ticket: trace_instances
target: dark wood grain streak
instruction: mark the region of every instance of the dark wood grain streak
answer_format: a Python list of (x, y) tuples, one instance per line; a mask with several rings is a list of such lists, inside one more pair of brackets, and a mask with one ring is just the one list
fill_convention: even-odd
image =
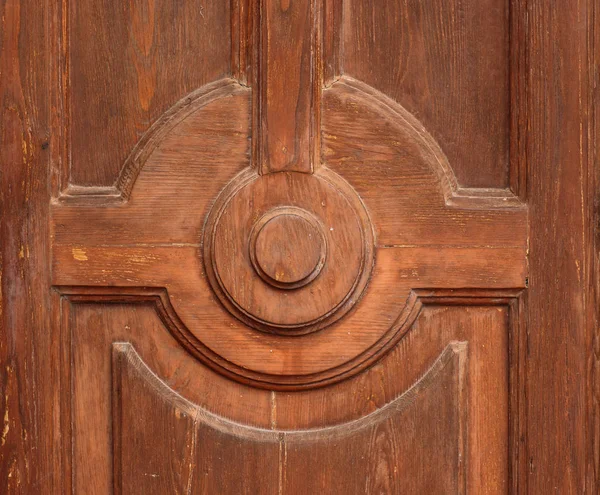
[(591, 189), (598, 166), (595, 153), (590, 154), (591, 104), (590, 71), (597, 71), (589, 63), (590, 38), (594, 17), (593, 0), (570, 5), (534, 0), (528, 2), (530, 23), (527, 44), (529, 48), (529, 85), (528, 198), (530, 209), (530, 275), (527, 301), (529, 313), (528, 332), (528, 453), (529, 473), (527, 490), (531, 493), (597, 493), (599, 488), (597, 475), (586, 460), (597, 447), (598, 432), (590, 422), (597, 393), (590, 382), (590, 366), (595, 366), (598, 327), (595, 323), (594, 281), (595, 236), (597, 213), (594, 201), (598, 196)]
[(52, 111), (49, 102), (50, 86), (49, 75), (51, 66), (50, 45), (51, 20), (46, 3), (27, 0), (2, 0), (0, 4), (0, 320), (0, 491), (4, 494), (39, 493), (62, 493), (60, 446), (61, 433), (58, 388), (61, 376), (57, 372), (59, 341), (51, 316), (53, 297), (49, 289), (49, 243), (47, 218), (49, 205), (49, 179), (51, 147), (58, 144), (50, 134)]
[(320, 97), (322, 81), (321, 54), (322, 11), (321, 2), (314, 0), (260, 0), (259, 19), (257, 24), (259, 43), (257, 52), (254, 107), (255, 119), (254, 145), (255, 163), (261, 174), (282, 171), (296, 171), (310, 173), (319, 166), (320, 116)]
[(174, 3), (155, 0), (135, 0), (130, 2), (62, 0), (67, 14), (63, 25), (68, 41), (68, 73), (63, 82), (69, 148), (65, 164), (69, 173), (67, 180), (75, 185), (112, 187), (128, 154), (146, 130), (169, 108), (187, 94), (204, 85), (227, 75), (230, 71), (230, 15), (227, 1), (208, 0), (201, 3), (187, 0)]
[(507, 188), (509, 184), (510, 80), (510, 48), (509, 2), (505, 0), (431, 0), (402, 2), (395, 0), (346, 0), (344, 4), (343, 51), (343, 72), (381, 91), (400, 103), (423, 123), (439, 143), (451, 163), (460, 185), (464, 187)]

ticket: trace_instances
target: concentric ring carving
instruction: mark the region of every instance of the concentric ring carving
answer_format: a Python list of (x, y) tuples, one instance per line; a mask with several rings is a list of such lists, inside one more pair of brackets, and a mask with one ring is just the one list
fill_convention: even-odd
[(249, 248), (249, 254), (254, 268), (260, 277), (267, 283), (277, 288), (290, 290), (302, 287), (313, 281), (321, 272), (326, 260), (327, 248), (327, 240), (322, 223), (313, 215), (305, 210), (294, 207), (277, 207), (264, 214), (254, 226), (250, 235)]
[[(251, 91), (228, 79), (198, 90), (190, 103), (177, 105), (139, 144), (117, 187), (121, 194), (115, 201), (93, 195), (65, 196), (52, 203), (52, 242), (53, 284), (71, 299), (132, 304), (151, 299), (166, 327), (192, 355), (222, 375), (256, 387), (277, 390), (291, 390), (321, 387), (352, 377), (373, 364), (397, 344), (417, 316), (421, 300), (447, 304), (507, 303), (517, 296), (503, 289), (524, 286), (527, 209), (516, 201), (472, 194), (458, 201), (444, 156), (427, 132), (402, 107), (355, 81), (343, 78), (323, 93), (323, 160), (313, 174), (286, 171), (262, 175), (252, 168), (250, 142)], [(252, 300), (239, 298), (225, 265), (244, 267), (235, 276), (251, 276), (262, 295), (300, 299), (280, 314), (260, 314)], [(294, 259), (293, 241), (286, 248), (291, 265), (268, 264), (272, 258), (263, 253), (273, 239), (284, 242), (287, 229), (297, 229), (314, 236), (301, 251), (309, 256)], [(307, 295), (325, 285), (335, 271), (348, 277), (335, 279), (341, 286), (327, 302)], [(216, 258), (215, 240), (222, 234), (230, 235), (232, 256)], [(302, 300), (317, 301), (307, 319), (287, 320)], [(222, 147), (218, 154), (210, 145), (216, 117), (222, 125), (217, 136)], [(481, 242), (499, 230), (508, 234), (498, 239), (494, 249), (486, 249)], [(239, 209), (244, 220), (234, 227), (231, 207)], [(483, 273), (493, 286), (489, 292), (481, 291)], [(193, 147), (193, 154), (181, 147), (182, 134)], [(156, 210), (169, 207), (170, 215), (155, 215)], [(358, 135), (362, 139), (359, 152), (353, 147)], [(415, 292), (414, 287), (430, 287), (433, 291)], [(390, 196), (387, 182), (394, 183), (394, 195)], [(440, 239), (453, 245), (439, 248)], [(377, 227), (377, 245), (371, 218)], [(344, 233), (352, 232), (353, 245)], [(253, 353), (243, 351), (251, 344)]]
[(236, 177), (220, 195), (209, 215), (204, 232), (204, 257), (206, 272), (213, 289), (227, 310), (246, 324), (258, 330), (285, 335), (301, 335), (320, 330), (338, 320), (352, 308), (366, 287), (374, 260), (374, 234), (366, 208), (354, 190), (337, 175), (323, 167), (319, 172), (312, 175), (294, 172), (260, 175), (250, 169)]

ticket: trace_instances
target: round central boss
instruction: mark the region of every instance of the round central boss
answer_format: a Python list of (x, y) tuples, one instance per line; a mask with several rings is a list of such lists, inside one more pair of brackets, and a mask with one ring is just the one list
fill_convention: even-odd
[(250, 237), (250, 256), (254, 267), (258, 274), (269, 284), (284, 289), (293, 289), (301, 287), (310, 283), (319, 275), (326, 259), (326, 240), (323, 228), (315, 217), (308, 212), (299, 208), (289, 207), (281, 207), (270, 211), (261, 218), (254, 227)]

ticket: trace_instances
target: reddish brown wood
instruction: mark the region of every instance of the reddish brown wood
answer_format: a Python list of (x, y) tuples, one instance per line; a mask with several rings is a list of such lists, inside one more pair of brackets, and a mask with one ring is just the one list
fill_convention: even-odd
[(253, 53), (255, 28), (255, 21), (257, 13), (256, 4), (253, 0), (231, 0), (231, 57), (232, 75), (243, 85), (249, 85), (252, 80)]
[(262, 217), (253, 229), (249, 246), (252, 263), (257, 273), (269, 284), (276, 287), (290, 290), (306, 285), (319, 275), (326, 259), (327, 253), (327, 243), (323, 226), (303, 210), (295, 208), (283, 208), (274, 210), (271, 214)]
[(319, 108), (322, 76), (321, 57), (321, 3), (316, 0), (258, 0), (258, 40), (255, 85), (256, 90), (255, 103), (255, 144), (253, 150), (256, 155), (255, 163), (261, 174), (282, 171), (294, 171), (310, 173), (319, 166), (320, 115)]
[(598, 449), (598, 386), (594, 376), (598, 363), (598, 334), (596, 294), (598, 246), (596, 240), (598, 227), (597, 138), (595, 123), (590, 117), (597, 108), (597, 101), (592, 100), (590, 78), (597, 79), (596, 66), (586, 62), (596, 56), (597, 45), (589, 45), (590, 33), (597, 34), (596, 2), (580, 4), (569, 9), (564, 5), (533, 1), (530, 5), (530, 18), (538, 20), (530, 23), (529, 54), (529, 104), (530, 126), (537, 131), (528, 139), (528, 199), (531, 207), (530, 244), (530, 284), (527, 299), (529, 310), (528, 402), (529, 470), (529, 490), (533, 493), (558, 492), (581, 493), (598, 491), (597, 453)]
[(64, 481), (59, 453), (61, 438), (59, 400), (60, 373), (57, 367), (60, 345), (56, 319), (51, 315), (55, 297), (49, 283), (49, 187), (54, 138), (50, 131), (53, 111), (48, 102), (52, 84), (48, 78), (52, 65), (49, 47), (54, 43), (52, 36), (56, 13), (36, 1), (7, 0), (0, 3), (0, 312), (0, 491), (7, 494), (28, 493), (62, 493)]
[(517, 60), (509, 58), (512, 44), (510, 14), (516, 5), (516, 16), (524, 14), (518, 7), (526, 1), (466, 0), (403, 2), (395, 0), (347, 0), (344, 5), (343, 44), (343, 72), (372, 86), (399, 102), (421, 121), (438, 142), (451, 163), (460, 184), (465, 187), (508, 188), (510, 126), (511, 103), (510, 78), (518, 76), (518, 72), (510, 72)]
[(598, 429), (598, 201), (596, 65), (599, 42), (597, 5), (586, 0), (573, 7), (540, 1), (475, 1), (233, 0), (229, 2), (56, 2), (43, 5), (25, 0), (0, 1), (1, 142), (0, 250), (0, 493), (551, 493), (595, 493), (599, 490)]
[(190, 92), (227, 74), (230, 70), (228, 1), (212, 0), (201, 3), (186, 1), (175, 4), (149, 0), (137, 0), (125, 3), (63, 0), (66, 15), (63, 24), (67, 45), (68, 71), (63, 82), (64, 125), (68, 128), (69, 149), (65, 161), (65, 186), (69, 183), (86, 186), (112, 186), (128, 154), (144, 132), (170, 107)]

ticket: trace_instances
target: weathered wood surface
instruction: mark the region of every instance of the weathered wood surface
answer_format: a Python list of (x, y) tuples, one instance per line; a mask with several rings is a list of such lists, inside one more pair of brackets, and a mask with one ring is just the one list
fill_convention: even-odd
[(307, 483), (314, 492), (593, 493), (599, 491), (598, 237), (597, 97), (598, 7), (590, 0), (571, 6), (537, 0), (422, 2), (331, 0), (238, 0), (170, 3), (156, 0), (58, 2), (0, 1), (1, 188), (0, 492), (5, 493), (305, 493)]

